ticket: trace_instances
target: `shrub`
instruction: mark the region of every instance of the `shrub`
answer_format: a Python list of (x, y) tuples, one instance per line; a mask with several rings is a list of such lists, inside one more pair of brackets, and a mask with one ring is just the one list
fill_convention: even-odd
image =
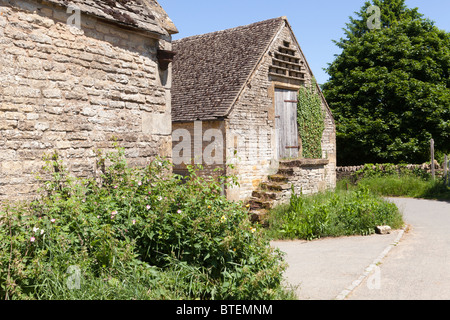
[(50, 177), (44, 181), (40, 197), (33, 202), (6, 205), (0, 214), (0, 296), (7, 299), (278, 299), (292, 297), (291, 293), (282, 286), (282, 275), (285, 267), (281, 252), (271, 248), (266, 238), (248, 219), (248, 213), (241, 203), (228, 202), (221, 194), (221, 185), (230, 181), (230, 177), (208, 179), (198, 176), (195, 169), (191, 168), (191, 175), (185, 181), (179, 176), (170, 173), (170, 161), (158, 158), (144, 168), (131, 168), (126, 163), (123, 149), (119, 148), (114, 153), (99, 154), (98, 167), (103, 169), (101, 175), (90, 179), (77, 179), (69, 175), (56, 154), (47, 158), (47, 167)]

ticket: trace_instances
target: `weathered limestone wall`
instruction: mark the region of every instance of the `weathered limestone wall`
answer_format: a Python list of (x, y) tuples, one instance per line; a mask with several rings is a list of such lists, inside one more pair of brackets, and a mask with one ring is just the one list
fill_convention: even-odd
[[(431, 161), (430, 163), (418, 164), (404, 164), (400, 165), (388, 164), (370, 164), (355, 166), (337, 167), (336, 172), (337, 180), (349, 179), (355, 181), (359, 179), (357, 175), (358, 171), (363, 171), (370, 168), (376, 172), (381, 173), (387, 174), (398, 173), (398, 174), (405, 173), (415, 174), (419, 173), (424, 174), (432, 174)], [(437, 176), (441, 176), (444, 174), (444, 170), (436, 160), (435, 163), (435, 170)]]
[(186, 122), (188, 123), (174, 122), (172, 125), (173, 131), (172, 135), (173, 141), (173, 153), (174, 173), (182, 175), (188, 175), (187, 165), (195, 166), (198, 165), (203, 165), (202, 174), (206, 176), (216, 176), (225, 174), (226, 161), (224, 149), (226, 137), (225, 121), (204, 121), (202, 122)]
[(329, 163), (324, 166), (324, 180), (327, 189), (335, 189), (337, 181), (336, 174), (337, 159), (336, 136), (336, 129), (333, 117), (324, 106), (325, 114), (326, 114), (325, 121), (325, 128), (322, 139), (322, 145), (323, 159), (328, 159)]
[(157, 155), (171, 156), (170, 68), (165, 72), (159, 71), (156, 53), (158, 48), (171, 50), (170, 38), (161, 40), (122, 29), (112, 24), (107, 24), (89, 16), (81, 15), (81, 30), (66, 24), (69, 15), (65, 9), (36, 1), (0, 1), (0, 199), (22, 198), (33, 194), (36, 189), (35, 174), (43, 164), (42, 155), (58, 151), (70, 171), (79, 176), (89, 176), (95, 169), (95, 149), (107, 150), (112, 147), (112, 139), (116, 137), (121, 147), (126, 147), (126, 155), (134, 165), (145, 164), (150, 157)]
[[(328, 179), (329, 173), (327, 172), (329, 163), (329, 161), (324, 159), (316, 159), (308, 160), (304, 159), (299, 161), (293, 161), (289, 164), (293, 167), (284, 166), (284, 176), (288, 178), (288, 183), (295, 188), (294, 189), (295, 194), (311, 195), (331, 189), (335, 189), (335, 186), (328, 186)], [(292, 193), (292, 187), (281, 191), (279, 196), (277, 197), (276, 204), (289, 203)]]

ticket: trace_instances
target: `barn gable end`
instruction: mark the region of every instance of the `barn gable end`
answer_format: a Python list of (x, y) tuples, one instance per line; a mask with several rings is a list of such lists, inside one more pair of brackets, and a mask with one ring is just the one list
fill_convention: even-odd
[[(311, 193), (335, 187), (335, 133), (334, 120), (326, 102), (322, 97), (326, 128), (322, 141), (323, 157), (319, 159), (302, 160), (301, 143), (295, 126), (298, 90), (311, 82), (313, 75), (309, 66), (286, 18), (282, 17), (246, 26), (176, 41), (174, 45), (176, 51), (180, 54), (174, 64), (173, 109), (173, 127), (175, 131), (194, 126), (189, 124), (197, 122), (214, 121), (223, 123), (224, 157), (225, 161), (222, 165), (224, 172), (238, 176), (239, 186), (226, 190), (228, 198), (235, 200), (254, 200), (255, 209), (259, 205), (254, 196), (261, 193), (261, 187), (275, 179), (284, 170), (283, 166), (289, 166), (290, 175), (277, 181), (275, 188), (280, 188), (281, 195), (269, 195), (279, 197), (282, 202), (289, 197), (292, 185), (296, 192)], [(291, 150), (290, 157), (295, 161), (286, 162), (278, 152), (280, 129), (280, 111), (277, 107), (277, 99), (290, 108), (293, 129), (288, 133), (296, 132), (290, 145), (284, 146)], [(213, 139), (203, 139), (202, 150), (211, 145)], [(206, 131), (198, 132), (194, 130), (189, 133), (201, 138)], [(183, 173), (183, 166), (177, 166), (176, 170)], [(210, 170), (206, 170), (204, 174), (211, 174)], [(233, 168), (228, 168), (228, 164), (233, 164)]]

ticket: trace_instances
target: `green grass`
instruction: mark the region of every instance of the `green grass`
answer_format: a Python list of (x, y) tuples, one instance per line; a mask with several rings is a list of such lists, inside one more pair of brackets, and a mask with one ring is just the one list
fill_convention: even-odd
[(404, 224), (402, 215), (395, 205), (372, 193), (367, 189), (361, 188), (357, 190), (348, 191), (338, 190), (334, 192), (328, 192), (310, 196), (293, 196), (289, 204), (280, 206), (272, 210), (269, 214), (269, 222), (270, 226), (266, 234), (273, 239), (300, 239), (311, 240), (319, 238), (358, 235), (369, 235), (375, 233), (375, 228), (380, 225), (388, 225), (395, 229), (401, 228)]
[(352, 183), (348, 180), (343, 180), (338, 183), (338, 189), (343, 190), (356, 190), (360, 188), (365, 188), (378, 195), (388, 197), (397, 197), (418, 198), (440, 200), (450, 200), (450, 188), (447, 187), (442, 179), (433, 180), (412, 175), (405, 175), (401, 176), (397, 175), (389, 175), (385, 176), (364, 177), (355, 184)]

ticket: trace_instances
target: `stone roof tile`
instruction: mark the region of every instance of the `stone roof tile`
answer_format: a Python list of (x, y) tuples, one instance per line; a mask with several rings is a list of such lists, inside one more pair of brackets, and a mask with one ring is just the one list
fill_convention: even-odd
[(220, 119), (226, 116), (247, 80), (274, 37), (284, 22), (284, 18), (277, 18), (235, 28), (182, 39), (173, 42), (173, 49), (176, 53), (173, 65), (172, 100), (172, 121), (188, 121)]

